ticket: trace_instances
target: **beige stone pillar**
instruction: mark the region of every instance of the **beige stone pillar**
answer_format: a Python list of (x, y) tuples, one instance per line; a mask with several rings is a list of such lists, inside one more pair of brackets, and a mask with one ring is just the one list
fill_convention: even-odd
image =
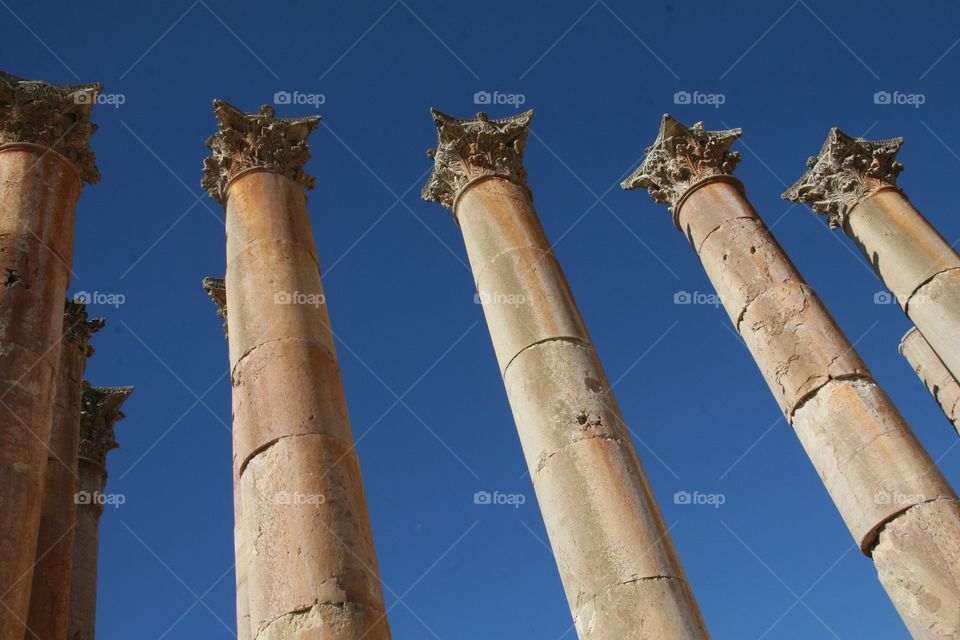
[[(234, 491), (235, 518), (234, 533), (236, 563), (235, 567), (238, 640), (247, 640), (251, 639), (249, 600), (247, 593), (248, 584), (247, 571), (251, 563), (250, 553), (251, 545), (242, 527), (244, 520), (241, 512), (242, 508), (239, 491)], [(225, 338), (229, 339), (225, 282), (224, 278), (206, 277), (202, 281), (203, 288), (217, 308), (217, 315), (223, 322)]]
[(95, 128), (88, 118), (100, 85), (56, 85), (22, 79), (0, 72), (0, 515), (0, 640), (21, 640), (25, 635), (41, 510), (42, 491), (60, 357), (63, 305), (69, 278), (72, 253), (75, 208), (84, 182), (95, 183), (99, 177), (88, 141)]
[(469, 121), (432, 111), (438, 134), (434, 171), (422, 195), (451, 209), (461, 228), (476, 283), (535, 490), (579, 637), (583, 640), (666, 639), (704, 639), (709, 635), (616, 401), (568, 284), (541, 226), (526, 181), (523, 152), (532, 112), (500, 120), (490, 120), (482, 113)]
[(848, 136), (834, 127), (829, 133), (819, 155), (808, 160), (808, 170), (793, 187), (783, 194), (784, 199), (807, 203), (814, 211), (828, 216), (831, 228), (840, 228), (853, 239), (870, 262), (875, 271), (925, 338), (955, 379), (960, 377), (960, 256), (911, 204), (896, 185), (896, 178), (904, 167), (894, 159), (903, 142), (902, 138), (873, 141)]
[(213, 156), (206, 161), (203, 185), (226, 209), (227, 249), (226, 298), (230, 300), (229, 347), (233, 390), (234, 474), (239, 537), (237, 546), (238, 612), (249, 611), (249, 637), (258, 640), (385, 640), (390, 637), (359, 463), (356, 454), (308, 213), (305, 190), (316, 182), (303, 171), (310, 154), (306, 140), (320, 118), (278, 119), (269, 105), (249, 115), (221, 101), (214, 102), (220, 130), (207, 141)]
[(104, 326), (103, 319), (88, 320), (85, 304), (68, 300), (64, 311), (60, 366), (54, 404), (52, 429), (45, 474), (41, 517), (33, 576), (27, 638), (39, 638), (43, 640), (66, 640), (69, 614), (69, 601), (79, 478), (78, 459), (80, 432), (82, 383), (86, 360), (94, 352), (88, 341), (92, 334)]
[(108, 496), (104, 492), (107, 477), (106, 456), (109, 451), (118, 447), (114, 432), (115, 423), (125, 417), (120, 408), (133, 391), (133, 387), (95, 387), (83, 382), (79, 456), (79, 490), (76, 496), (77, 510), (69, 602), (70, 606), (67, 639), (72, 640), (94, 640), (97, 594), (99, 535), (99, 522)]
[(885, 392), (874, 381), (868, 369), (813, 290), (805, 282), (744, 195), (743, 185), (731, 175), (740, 155), (729, 150), (741, 130), (705, 131), (701, 122), (690, 128), (665, 115), (658, 136), (640, 167), (623, 183), (624, 189), (646, 188), (657, 202), (670, 204), (676, 224), (690, 240), (730, 317), (748, 347), (856, 541), (865, 554), (872, 557), (882, 583), (915, 639), (957, 637), (960, 632), (960, 512), (955, 495)]
[(935, 398), (956, 431), (960, 434), (960, 384), (950, 373), (930, 345), (916, 327), (912, 327), (904, 336), (899, 349), (931, 394)]

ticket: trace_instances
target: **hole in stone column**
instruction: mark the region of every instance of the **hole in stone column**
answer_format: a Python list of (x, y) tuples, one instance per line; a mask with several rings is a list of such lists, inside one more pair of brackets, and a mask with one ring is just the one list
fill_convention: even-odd
[(750, 251), (751, 254), (755, 254), (756, 252), (756, 248), (755, 246), (751, 246)]
[(7, 274), (8, 274), (4, 282), (4, 286), (9, 287), (15, 286), (20, 280), (20, 275), (18, 271), (12, 269), (6, 268)]

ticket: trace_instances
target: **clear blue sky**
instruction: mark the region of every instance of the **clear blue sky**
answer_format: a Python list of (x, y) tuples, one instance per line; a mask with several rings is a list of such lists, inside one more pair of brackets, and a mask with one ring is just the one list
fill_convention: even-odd
[[(949, 242), (960, 238), (955, 195), (960, 129), (957, 119), (960, 9), (955, 3), (847, 2), (628, 2), (624, 0), (459, 3), (407, 0), (364, 2), (258, 2), (215, 0), (59, 2), (1, 1), (3, 69), (17, 75), (59, 82), (100, 81), (125, 104), (97, 106), (93, 142), (104, 181), (86, 188), (78, 209), (74, 291), (122, 293), (124, 305), (91, 309), (108, 318), (87, 371), (95, 385), (136, 385), (109, 461), (109, 489), (127, 500), (102, 516), (99, 639), (231, 638), (234, 620), (230, 417), (226, 342), (199, 279), (225, 272), (223, 213), (199, 188), (205, 138), (216, 128), (210, 101), (219, 97), (251, 111), (283, 91), (323, 95), (325, 103), (278, 106), (283, 117), (322, 113), (308, 170), (319, 179), (309, 203), (353, 422), (359, 451), (395, 638), (571, 640), (571, 619), (532, 490), (457, 228), (447, 210), (418, 198), (431, 164), (423, 152), (436, 141), (429, 106), (466, 117), (476, 112), (476, 91), (522, 94), (536, 114), (525, 161), (539, 214), (573, 288), (631, 428), (710, 629), (716, 638), (907, 638), (868, 560), (860, 554), (722, 308), (672, 303), (676, 292), (713, 292), (696, 257), (662, 205), (615, 186), (639, 161), (666, 110), (687, 123), (703, 118), (709, 128), (742, 127), (740, 176), (750, 198), (954, 484), (960, 477), (956, 435), (896, 349), (909, 323), (895, 306), (873, 304), (880, 285), (853, 245), (805, 208), (778, 199), (835, 124), (854, 135), (906, 137), (900, 185)], [(473, 493), (483, 490), (527, 495), (521, 508), (474, 505)], [(674, 505), (678, 490), (725, 495), (722, 507)], [(924, 95), (923, 105), (874, 104), (877, 91)], [(677, 91), (722, 94), (724, 104), (674, 104)], [(516, 112), (514, 104), (490, 105), (494, 117)]]

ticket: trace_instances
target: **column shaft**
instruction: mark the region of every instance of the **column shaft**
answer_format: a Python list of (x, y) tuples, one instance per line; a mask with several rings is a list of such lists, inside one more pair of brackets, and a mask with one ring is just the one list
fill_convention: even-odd
[(914, 327), (909, 330), (902, 339), (899, 352), (905, 357), (929, 391), (939, 404), (956, 431), (960, 434), (960, 385), (947, 369), (921, 333)]

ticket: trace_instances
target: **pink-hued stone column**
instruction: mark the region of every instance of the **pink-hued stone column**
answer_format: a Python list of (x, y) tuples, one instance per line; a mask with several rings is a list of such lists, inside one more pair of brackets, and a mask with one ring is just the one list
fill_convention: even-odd
[(39, 638), (43, 640), (65, 640), (67, 636), (71, 576), (77, 507), (76, 498), (79, 488), (79, 454), (82, 384), (86, 360), (94, 352), (89, 343), (90, 336), (104, 325), (103, 319), (88, 320), (85, 304), (67, 300), (64, 312), (60, 367), (53, 412), (53, 422), (45, 474), (41, 517), (33, 576), (27, 638)]
[(568, 284), (534, 210), (523, 164), (523, 153), (532, 111), (502, 120), (489, 120), (484, 113), (463, 121), (433, 110), (438, 135), (434, 170), (422, 196), (452, 210), (461, 230), (530, 473), (579, 637), (583, 640), (669, 639), (706, 639), (709, 635), (616, 401)]
[(79, 453), (79, 489), (75, 499), (77, 504), (75, 533), (69, 602), (68, 640), (94, 640), (97, 596), (99, 537), (99, 523), (104, 507), (104, 490), (107, 478), (106, 456), (109, 451), (119, 446), (115, 438), (114, 429), (116, 423), (125, 417), (120, 408), (133, 391), (133, 387), (93, 387), (83, 382)]
[(76, 205), (85, 182), (97, 182), (99, 177), (88, 141), (95, 128), (88, 118), (100, 85), (68, 86), (29, 81), (0, 72), (0, 515), (0, 636), (0, 640), (22, 640), (26, 629), (41, 510), (42, 492), (60, 360), (60, 342), (63, 331), (63, 302), (69, 281)]
[(896, 180), (903, 167), (895, 158), (903, 142), (902, 138), (873, 141), (850, 137), (834, 127), (829, 133), (819, 155), (808, 160), (808, 170), (793, 187), (783, 194), (784, 199), (807, 203), (815, 211), (828, 217), (831, 228), (841, 228), (859, 247), (885, 285), (955, 379), (960, 378), (960, 256), (913, 206), (896, 185)]
[(904, 335), (899, 348), (901, 355), (903, 355), (940, 406), (956, 431), (960, 434), (960, 383), (955, 379), (917, 328), (913, 327)]
[(914, 638), (947, 638), (960, 636), (960, 507), (954, 493), (885, 392), (877, 384), (855, 350), (812, 289), (805, 282), (744, 195), (743, 185), (731, 175), (740, 155), (728, 150), (741, 131), (705, 131), (701, 122), (690, 128), (665, 115), (658, 136), (640, 167), (623, 183), (624, 189), (646, 188), (656, 201), (671, 205), (675, 222), (691, 242), (738, 332), (743, 338), (859, 547), (874, 560), (880, 579)]
[[(235, 491), (234, 496), (235, 515), (234, 536), (236, 565), (235, 563), (236, 596), (238, 640), (247, 640), (251, 639), (249, 600), (247, 594), (248, 583), (247, 576), (247, 570), (251, 563), (249, 552), (251, 546), (243, 528), (242, 504), (239, 491)], [(203, 288), (217, 307), (217, 316), (222, 320), (225, 337), (229, 340), (225, 279), (205, 276), (202, 281)]]
[(203, 185), (226, 209), (227, 249), (226, 297), (229, 301), (229, 345), (233, 397), (235, 516), (237, 523), (238, 615), (249, 612), (248, 637), (257, 640), (385, 640), (390, 639), (368, 512), (308, 213), (305, 190), (316, 182), (303, 171), (310, 154), (306, 140), (320, 118), (278, 119), (269, 105), (250, 115), (220, 101), (214, 102), (220, 130), (207, 141), (213, 156), (206, 161)]

